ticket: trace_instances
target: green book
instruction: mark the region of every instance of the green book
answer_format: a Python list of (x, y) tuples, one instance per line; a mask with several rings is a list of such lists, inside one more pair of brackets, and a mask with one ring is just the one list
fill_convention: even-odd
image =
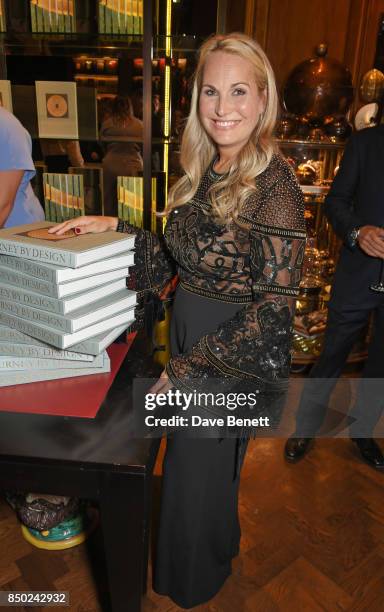
[(138, 0), (139, 21), (139, 33), (142, 37), (143, 33), (143, 0)]
[(110, 6), (111, 16), (111, 23), (112, 33), (114, 34), (118, 34), (119, 32), (119, 13), (116, 9), (115, 2), (111, 2), (111, 8)]
[(66, 33), (70, 33), (74, 31), (73, 26), (73, 19), (72, 15), (73, 11), (73, 4), (74, 3), (69, 0), (63, 0), (64, 20), (64, 30)]
[(46, 216), (47, 220), (52, 221), (56, 221), (55, 207), (53, 199), (52, 186), (53, 188), (53, 181), (52, 174), (45, 173), (44, 178), (46, 185), (47, 200), (46, 201)]
[(128, 210), (128, 220), (132, 225), (136, 225), (136, 204), (135, 181), (135, 177), (128, 177), (128, 203), (129, 201)]
[(84, 183), (83, 176), (79, 175), (75, 175), (77, 176), (77, 181), (79, 192), (78, 216), (83, 216), (85, 213), (84, 189)]
[(133, 23), (132, 4), (132, 0), (124, 0), (124, 12), (125, 34), (132, 34), (133, 30)]
[(44, 32), (44, 26), (43, 11), (40, 6), (36, 5), (36, 20), (37, 32), (42, 33), (40, 32)]
[(124, 195), (124, 188), (123, 177), (117, 177), (117, 191), (118, 213), (118, 217), (119, 219), (123, 219), (123, 215)]
[(4, 4), (3, 0), (0, 0), (0, 32), (5, 32), (6, 30), (6, 25), (4, 11)]
[(32, 1), (30, 5), (31, 13), (31, 26), (32, 32), (36, 32), (37, 30), (37, 23), (36, 6)]
[(73, 174), (75, 175), (71, 175), (72, 189), (72, 197), (71, 218), (77, 217), (81, 215), (81, 207), (80, 203), (81, 193), (81, 181), (82, 177), (77, 174)]
[(105, 32), (110, 34), (111, 33), (113, 32), (112, 25), (112, 14), (111, 10), (107, 4), (105, 11)]
[(132, 0), (132, 5), (133, 25), (133, 34), (136, 35), (140, 34), (140, 25), (139, 21), (138, 4), (138, 0)]
[(64, 33), (67, 31), (67, 27), (66, 20), (67, 20), (66, 13), (68, 5), (68, 0), (61, 0), (61, 1), (58, 7), (57, 5), (56, 19), (55, 28), (57, 32), (61, 32)]
[(135, 177), (135, 184), (136, 188), (135, 191), (136, 195), (135, 200), (135, 213), (136, 211), (135, 218), (136, 222), (135, 225), (140, 228), (144, 227), (143, 226), (143, 177)]
[(60, 174), (61, 192), (63, 195), (61, 211), (62, 216), (63, 220), (67, 220), (73, 217), (71, 213), (73, 198), (73, 176), (66, 174)]
[(76, 27), (76, 0), (69, 0), (70, 4), (71, 12), (71, 32), (76, 32), (77, 28)]
[(61, 209), (62, 203), (62, 199), (61, 186), (60, 175), (54, 172), (53, 177), (53, 186), (55, 190), (54, 193), (54, 200), (55, 208), (56, 222), (62, 222), (62, 213)]
[(128, 178), (126, 177), (122, 177), (123, 186), (123, 190), (124, 196), (122, 208), (122, 219), (128, 221), (129, 219), (129, 205), (128, 184)]
[(74, 180), (75, 180), (73, 175), (64, 175), (65, 177), (67, 192), (68, 196), (67, 200), (66, 213), (66, 219), (70, 219), (74, 217), (74, 191), (75, 193), (74, 184)]
[(43, 173), (43, 182), (44, 202), (45, 216), (45, 220), (49, 221), (51, 220), (50, 213), (50, 190), (47, 173)]
[(57, 30), (55, 22), (55, 14), (46, 8), (42, 8), (43, 32), (53, 32)]
[(99, 14), (98, 21), (98, 29), (99, 33), (104, 33), (106, 32), (105, 13), (105, 6), (102, 0), (99, 0), (99, 7), (98, 16)]
[(151, 231), (155, 233), (157, 232), (158, 219), (156, 215), (157, 207), (157, 179), (156, 177), (152, 177), (151, 182), (151, 201), (152, 199), (151, 206)]

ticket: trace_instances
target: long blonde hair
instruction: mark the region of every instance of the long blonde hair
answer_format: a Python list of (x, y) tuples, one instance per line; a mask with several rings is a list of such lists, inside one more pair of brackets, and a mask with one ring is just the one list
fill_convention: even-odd
[(275, 150), (272, 136), (277, 117), (278, 99), (274, 74), (269, 61), (259, 44), (247, 35), (240, 33), (233, 33), (223, 36), (213, 36), (203, 43), (200, 49), (198, 63), (194, 77), (190, 112), (183, 135), (181, 145), (180, 163), (184, 174), (170, 190), (166, 215), (174, 208), (190, 201), (197, 189), (202, 176), (217, 153), (216, 146), (204, 129), (199, 117), (199, 100), (205, 63), (208, 55), (216, 51), (221, 51), (238, 56), (252, 63), (259, 92), (265, 96), (265, 109), (247, 144), (243, 147), (231, 164), (228, 174), (211, 186), (208, 193), (212, 204), (213, 216), (223, 223), (232, 220), (236, 221), (244, 201), (256, 190), (255, 177), (266, 169)]

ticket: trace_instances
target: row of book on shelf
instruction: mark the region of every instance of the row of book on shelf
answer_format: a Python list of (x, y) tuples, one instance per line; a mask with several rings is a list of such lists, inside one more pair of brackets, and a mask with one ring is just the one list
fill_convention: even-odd
[(134, 236), (110, 231), (102, 234), (88, 234), (77, 236), (72, 230), (60, 239), (48, 232), (51, 222), (46, 221), (38, 223), (0, 230), (0, 387), (39, 381), (105, 373), (110, 371), (110, 363), (106, 348), (134, 322), (135, 292), (128, 289), (126, 280), (134, 260)]
[[(43, 177), (45, 212), (45, 217), (47, 221), (60, 222), (85, 214), (85, 197), (84, 176), (79, 174), (44, 173)], [(143, 189), (143, 177), (117, 177), (117, 201), (118, 205), (117, 212), (118, 217), (125, 220), (139, 228), (143, 227), (144, 210)], [(156, 232), (161, 222), (156, 214), (158, 197), (158, 181), (157, 177), (152, 177), (152, 203), (151, 230)]]
[[(101, 34), (143, 35), (143, 0), (99, 0), (98, 5), (98, 29)], [(31, 10), (31, 24), (32, 32), (41, 33), (72, 33), (76, 32), (76, 0), (30, 0)]]

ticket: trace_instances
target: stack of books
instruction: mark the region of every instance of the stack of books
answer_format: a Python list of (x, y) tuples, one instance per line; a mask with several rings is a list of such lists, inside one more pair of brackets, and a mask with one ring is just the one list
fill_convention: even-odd
[(99, 33), (106, 34), (143, 35), (143, 0), (99, 0)]
[(71, 231), (61, 238), (46, 232), (53, 223), (41, 222), (7, 229), (0, 230), (0, 387), (37, 381), (101, 373), (110, 371), (109, 359), (105, 349), (133, 323), (136, 293), (127, 289), (126, 282), (130, 266), (134, 265), (134, 236), (111, 231), (100, 234), (88, 234), (77, 236)]
[(67, 33), (72, 33), (76, 31), (75, 8), (75, 0), (30, 0), (31, 8), (31, 18), (32, 32), (42, 33), (44, 32)]

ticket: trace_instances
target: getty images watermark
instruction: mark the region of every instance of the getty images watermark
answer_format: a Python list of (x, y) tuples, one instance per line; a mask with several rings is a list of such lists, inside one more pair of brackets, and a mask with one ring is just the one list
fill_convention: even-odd
[[(164, 393), (145, 393), (145, 410), (150, 411), (166, 407), (172, 409), (173, 413), (171, 416), (157, 416), (153, 414), (145, 415), (145, 425), (150, 428), (165, 427), (175, 428), (202, 427), (212, 428), (217, 427), (270, 427), (269, 417), (265, 416), (250, 417), (238, 416), (234, 414), (226, 414), (222, 416), (208, 415), (204, 413), (188, 415), (188, 411), (196, 407), (219, 408), (221, 413), (227, 410), (232, 412), (239, 409), (247, 409), (251, 411), (256, 408), (258, 391), (247, 393), (205, 393), (196, 391), (188, 393), (182, 392), (177, 389), (171, 389)], [(181, 411), (186, 414), (175, 414)]]

